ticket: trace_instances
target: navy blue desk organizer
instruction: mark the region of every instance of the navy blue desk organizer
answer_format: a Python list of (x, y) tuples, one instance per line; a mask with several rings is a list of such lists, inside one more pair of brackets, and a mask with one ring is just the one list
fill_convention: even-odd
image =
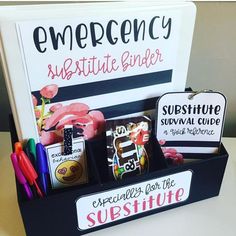
[[(109, 181), (107, 169), (105, 165), (106, 158), (105, 151), (105, 145), (101, 145), (104, 140), (96, 142), (87, 142), (89, 172), (90, 178), (89, 184), (63, 189), (53, 192), (43, 199), (35, 199), (31, 201), (26, 201), (21, 188), (17, 183), (17, 194), (18, 202), (24, 225), (27, 235), (33, 236), (42, 235), (56, 235), (60, 236), (71, 235), (82, 235), (87, 233), (146, 216), (198, 201), (216, 196), (219, 194), (220, 189), (228, 157), (229, 156), (222, 143), (220, 153), (216, 155), (212, 155), (196, 161), (187, 163), (180, 166), (168, 167), (165, 161), (158, 142), (153, 142), (154, 153), (155, 159), (151, 165), (150, 173), (145, 175), (133, 177), (119, 181)], [(192, 176), (190, 190), (188, 198), (182, 202), (147, 211), (116, 221), (89, 229), (84, 230), (78, 229), (76, 206), (75, 202), (79, 197), (105, 191), (129, 186), (146, 181), (183, 172), (189, 170), (192, 172)], [(11, 122), (11, 131), (12, 143), (18, 140), (15, 132), (13, 120)], [(67, 217), (62, 217), (62, 210), (63, 215)]]

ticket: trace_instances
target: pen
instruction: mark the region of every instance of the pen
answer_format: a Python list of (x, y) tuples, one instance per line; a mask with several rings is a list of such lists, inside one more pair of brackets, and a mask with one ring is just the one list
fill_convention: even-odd
[(18, 160), (19, 166), (23, 174), (29, 183), (30, 185), (34, 185), (39, 196), (42, 197), (43, 197), (43, 195), (36, 181), (38, 177), (37, 173), (31, 163), (24, 151), (20, 151), (18, 155)]
[(37, 167), (39, 175), (39, 179), (42, 187), (45, 194), (46, 196), (48, 189), (48, 184), (49, 172), (48, 167), (46, 154), (44, 146), (40, 143), (37, 143), (36, 146), (37, 163)]
[(20, 142), (16, 142), (14, 145), (14, 149), (16, 154), (18, 155), (20, 151), (22, 151), (23, 150), (22, 145)]
[(27, 142), (25, 149), (26, 154), (29, 158), (31, 162), (35, 169), (37, 169), (36, 166), (36, 149), (35, 140), (32, 138), (30, 138)]
[[(19, 167), (19, 156), (18, 158), (20, 151), (23, 151), (23, 147), (21, 142), (15, 142), (14, 147), (15, 152), (17, 156), (18, 164)], [(36, 189), (32, 186), (31, 185), (31, 189), (33, 196), (33, 197), (37, 195)], [(21, 171), (22, 173), (22, 170)]]
[(25, 178), (18, 164), (18, 162), (16, 153), (12, 153), (10, 157), (12, 162), (12, 163), (15, 173), (17, 179), (20, 184), (23, 185), (24, 189), (25, 192), (28, 199), (32, 199), (33, 197), (33, 195), (29, 186), (26, 179)]

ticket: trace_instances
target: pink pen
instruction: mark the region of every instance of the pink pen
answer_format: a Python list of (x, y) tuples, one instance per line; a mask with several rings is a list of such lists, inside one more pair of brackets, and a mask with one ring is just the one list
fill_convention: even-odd
[(26, 179), (23, 174), (19, 166), (17, 158), (17, 154), (16, 153), (12, 153), (10, 157), (12, 162), (16, 177), (18, 181), (22, 186), (23, 184), (24, 189), (28, 199), (32, 199), (33, 197), (32, 191), (31, 190), (28, 184)]

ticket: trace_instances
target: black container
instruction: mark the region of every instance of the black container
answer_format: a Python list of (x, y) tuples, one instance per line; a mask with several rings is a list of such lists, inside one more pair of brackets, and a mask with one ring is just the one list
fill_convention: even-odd
[[(106, 166), (106, 151), (103, 144), (104, 140), (87, 143), (90, 180), (89, 184), (77, 186), (56, 191), (41, 199), (36, 199), (29, 201), (25, 199), (21, 186), (17, 185), (18, 202), (27, 235), (31, 235), (35, 236), (40, 235), (80, 235), (146, 216), (177, 207), (219, 195), (220, 189), (228, 157), (228, 153), (222, 144), (219, 154), (210, 156), (178, 166), (172, 167), (168, 167), (165, 161), (158, 142), (153, 141), (154, 158), (150, 164), (151, 168), (149, 174), (127, 178), (121, 181), (109, 181), (108, 172)], [(11, 125), (12, 143), (16, 141), (17, 137), (14, 129)], [(79, 213), (85, 212), (89, 212), (89, 208), (94, 209), (83, 219)], [(86, 220), (82, 224), (80, 220)], [(106, 217), (110, 219), (105, 222)]]

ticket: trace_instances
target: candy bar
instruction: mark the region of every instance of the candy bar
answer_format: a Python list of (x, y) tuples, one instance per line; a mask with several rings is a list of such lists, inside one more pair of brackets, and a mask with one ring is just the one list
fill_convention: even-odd
[(125, 178), (131, 176), (139, 175), (148, 172), (149, 168), (149, 160), (151, 156), (150, 143), (151, 125), (151, 121), (149, 117), (141, 116), (137, 117), (115, 120), (108, 120), (106, 124), (107, 150), (107, 154), (109, 170), (111, 177), (117, 180)]

